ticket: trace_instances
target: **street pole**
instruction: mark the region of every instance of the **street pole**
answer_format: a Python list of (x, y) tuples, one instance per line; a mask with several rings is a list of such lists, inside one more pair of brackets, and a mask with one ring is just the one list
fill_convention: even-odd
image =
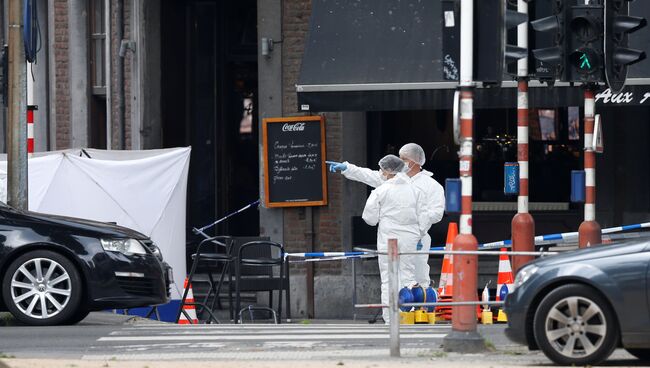
[[(535, 251), (534, 240), (535, 226), (533, 217), (529, 212), (529, 122), (528, 117), (529, 113), (528, 82), (528, 57), (518, 60), (518, 113), (517, 132), (518, 148), (519, 178), (518, 213), (513, 217), (511, 225), (512, 245), (514, 251)], [(518, 47), (528, 49), (528, 22), (518, 25)], [(512, 263), (514, 274), (525, 264), (533, 260), (533, 256), (513, 256)], [(518, 12), (528, 14), (528, 3), (524, 0), (518, 0)]]
[(388, 256), (389, 286), (389, 313), (390, 317), (389, 326), (390, 352), (390, 357), (400, 357), (400, 341), (399, 330), (400, 326), (399, 301), (399, 257), (397, 239), (388, 239)]
[(23, 13), (22, 0), (9, 0), (8, 5), (8, 49), (9, 53), (8, 58), (8, 113), (7, 146), (7, 203), (16, 209), (28, 210), (28, 201), (27, 148), (26, 99), (26, 71), (25, 54), (23, 38)]
[(595, 108), (594, 89), (589, 85), (585, 87), (584, 97), (585, 101), (584, 114), (584, 159), (585, 181), (586, 192), (585, 194), (584, 219), (579, 228), (579, 247), (583, 248), (602, 243), (601, 234), (601, 228), (596, 219), (595, 209), (596, 187), (595, 188), (596, 178), (595, 174), (596, 168), (596, 159), (595, 147), (593, 147), (593, 142), (595, 115)]
[[(461, 179), (461, 189), (462, 193), (460, 223), (460, 233), (453, 242), (453, 251), (476, 251), (479, 243), (472, 233), (472, 165), (473, 143), (473, 100), (475, 84), (473, 80), (473, 49), (474, 15), (473, 0), (461, 0), (461, 27), (460, 42), (461, 46), (460, 69), (460, 115), (461, 127), (459, 171)], [(452, 306), (452, 332), (443, 339), (444, 350), (448, 352), (473, 353), (486, 350), (485, 342), (477, 331), (477, 316), (475, 306)], [(478, 272), (477, 255), (460, 255), (454, 257), (453, 285), (457, 285), (454, 289), (453, 302), (460, 302), (477, 301), (477, 282)]]

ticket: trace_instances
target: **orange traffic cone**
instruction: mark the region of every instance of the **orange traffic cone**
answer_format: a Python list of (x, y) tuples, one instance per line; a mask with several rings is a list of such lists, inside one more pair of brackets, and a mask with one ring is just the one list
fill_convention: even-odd
[[(440, 297), (439, 300), (442, 302), (449, 302), (453, 301), (453, 256), (450, 254), (445, 254), (443, 260), (438, 292)], [(451, 251), (453, 247), (453, 242), (458, 233), (458, 227), (456, 222), (449, 222), (445, 248), (446, 251)], [(451, 316), (452, 308), (448, 306), (440, 306), (436, 308), (442, 319), (451, 320)]]
[(191, 284), (188, 284), (188, 279), (186, 278), (184, 282), (184, 289), (189, 289), (186, 296), (185, 303), (182, 308), (183, 308), (184, 313), (181, 313), (177, 324), (198, 324), (198, 320), (194, 303), (195, 303)]
[[(497, 283), (497, 288), (496, 301), (504, 301), (509, 293), (513, 288), (514, 279), (512, 274), (512, 270), (509, 258), (507, 255), (502, 254), (499, 259), (499, 263)], [(507, 322), (507, 318), (502, 308), (500, 308), (498, 313), (497, 320), (499, 322)], [(503, 252), (507, 251), (506, 247), (499, 249)]]
[[(453, 296), (453, 256), (450, 254), (445, 254), (443, 260), (438, 292), (440, 296)], [(445, 251), (451, 251), (453, 246), (453, 242), (458, 233), (458, 225), (454, 222), (450, 222), (448, 226), (448, 230), (445, 247)]]

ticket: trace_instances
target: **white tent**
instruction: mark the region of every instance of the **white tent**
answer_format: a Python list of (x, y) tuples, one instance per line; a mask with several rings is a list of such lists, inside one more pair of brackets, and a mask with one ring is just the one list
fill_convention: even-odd
[[(37, 212), (69, 216), (106, 222), (113, 222), (138, 231), (150, 237), (160, 248), (166, 261), (173, 267), (175, 282), (182, 283), (186, 275), (185, 258), (186, 194), (190, 155), (190, 147), (157, 150), (135, 151), (112, 151), (89, 149), (41, 153), (28, 161), (28, 190), (29, 210)], [(7, 174), (7, 162), (5, 157), (0, 163), (0, 200), (6, 202)], [(177, 288), (173, 288), (172, 299), (181, 299)]]

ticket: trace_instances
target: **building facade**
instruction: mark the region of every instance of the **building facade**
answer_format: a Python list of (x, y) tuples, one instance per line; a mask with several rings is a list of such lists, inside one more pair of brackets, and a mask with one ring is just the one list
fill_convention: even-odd
[[(412, 91), (389, 107), (376, 102), (381, 91), (358, 88), (353, 91), (332, 90), (311, 96), (311, 107), (304, 110), (296, 86), (313, 76), (306, 75), (305, 54), (321, 55), (321, 62), (348, 61), (342, 65), (358, 75), (387, 51), (378, 46), (372, 53), (322, 59), (324, 47), (316, 54), (310, 32), (320, 25), (316, 9), (325, 9), (323, 0), (49, 0), (38, 4), (42, 43), (36, 64), (31, 65), (28, 74), (33, 79), (33, 103), (39, 107), (35, 116), (36, 151), (73, 148), (150, 149), (192, 145), (190, 180), (188, 185), (188, 242), (193, 240), (190, 231), (264, 196), (260, 125), (262, 118), (325, 114), (326, 122), (327, 160), (348, 161), (373, 168), (384, 154), (396, 153), (401, 145), (413, 141), (423, 145), (427, 154), (426, 167), (443, 186), (445, 179), (458, 176), (458, 148), (454, 143), (450, 97), (453, 87), (440, 81), (422, 95)], [(597, 164), (597, 218), (603, 227), (650, 221), (650, 88), (640, 74), (626, 95), (612, 96), (601, 90), (597, 109), (603, 116), (606, 147)], [(575, 231), (582, 219), (582, 205), (569, 203), (570, 171), (582, 168), (582, 124), (575, 124), (584, 115), (578, 89), (551, 90), (546, 87), (532, 88), (531, 133), (531, 211), (536, 220), (536, 234)], [(328, 174), (328, 206), (276, 209), (261, 208), (235, 216), (216, 230), (219, 234), (268, 237), (284, 244), (286, 251), (344, 251), (358, 245), (374, 245), (374, 230), (359, 220), (370, 188), (346, 180), (340, 174)], [(516, 160), (516, 104), (512, 87), (482, 91), (485, 103), (477, 103), (474, 228), (479, 242), (510, 239), (510, 220), (516, 211), (516, 199), (503, 195), (503, 163)], [(352, 303), (379, 301), (379, 277), (375, 260), (291, 264), (291, 297), (294, 317), (340, 318), (370, 313), (355, 310)], [(431, 230), (434, 244), (444, 243), (447, 223), (457, 219), (449, 214)], [(417, 19), (441, 30), (441, 9), (431, 0), (431, 14)], [(485, 261), (479, 283), (497, 279), (496, 260)], [(389, 1), (363, 2), (365, 15), (386, 10)], [(348, 26), (323, 31), (352, 39)], [(432, 278), (437, 282), (441, 259), (431, 258)], [(338, 84), (351, 86), (360, 83), (349, 75), (341, 74)], [(408, 31), (408, 23), (388, 25), (388, 31)], [(382, 33), (369, 28), (362, 35), (382, 40)], [(402, 70), (409, 64), (398, 58), (403, 50), (392, 51)], [(414, 79), (431, 73), (411, 73)], [(3, 22), (3, 39), (6, 39), (7, 22)], [(433, 36), (430, 47), (440, 49)], [(5, 20), (7, 1), (2, 1)]]

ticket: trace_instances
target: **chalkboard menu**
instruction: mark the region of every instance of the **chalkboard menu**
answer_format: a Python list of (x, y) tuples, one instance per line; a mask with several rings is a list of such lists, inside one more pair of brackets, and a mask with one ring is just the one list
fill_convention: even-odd
[(308, 116), (304, 117), (273, 118), (263, 119), (263, 145), (265, 172), (265, 207), (281, 207), (318, 206), (327, 204), (327, 179), (325, 161), (326, 148), (325, 143), (325, 122), (323, 116)]

